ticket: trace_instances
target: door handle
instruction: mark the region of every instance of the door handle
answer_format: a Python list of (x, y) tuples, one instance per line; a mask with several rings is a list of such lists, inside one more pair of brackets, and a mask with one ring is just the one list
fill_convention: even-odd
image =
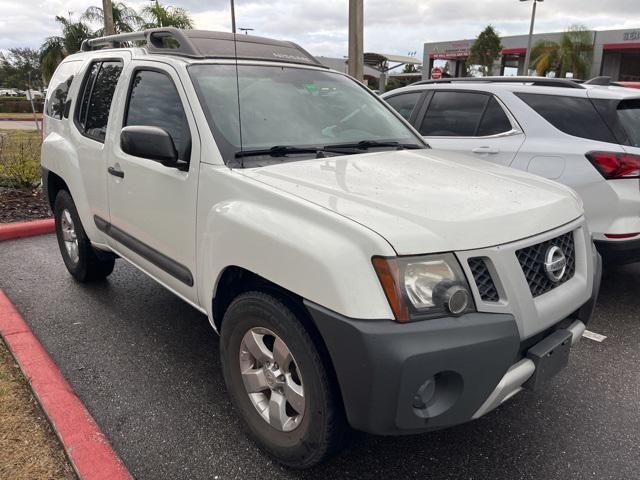
[(500, 152), (500, 150), (496, 148), (488, 146), (481, 146), (473, 149), (472, 152), (478, 154), (496, 154)]
[(124, 178), (124, 171), (123, 171), (112, 166), (109, 166), (108, 169), (108, 173), (112, 175), (120, 178)]

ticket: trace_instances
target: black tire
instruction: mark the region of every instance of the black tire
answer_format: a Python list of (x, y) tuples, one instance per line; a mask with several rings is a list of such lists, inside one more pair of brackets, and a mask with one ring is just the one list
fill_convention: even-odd
[[(314, 466), (334, 452), (341, 445), (346, 426), (342, 405), (335, 382), (330, 375), (310, 335), (291, 309), (275, 297), (261, 292), (250, 292), (239, 295), (231, 304), (224, 315), (221, 333), (221, 361), (227, 390), (247, 432), (260, 448), (283, 464), (291, 468), (302, 469)], [(277, 430), (260, 415), (250, 399), (242, 380), (239, 356), (243, 337), (251, 329), (256, 327), (265, 328), (273, 332), (283, 340), (293, 356), (303, 382), (306, 407), (299, 424), (291, 432)]]
[[(115, 257), (112, 253), (98, 251), (92, 247), (91, 243), (84, 230), (74, 202), (70, 194), (65, 190), (60, 190), (57, 195), (54, 204), (55, 230), (61, 254), (66, 267), (70, 274), (79, 282), (83, 283), (103, 279), (112, 273), (115, 263)], [(69, 212), (72, 220), (77, 240), (77, 260), (73, 260), (66, 248), (62, 228), (62, 217), (65, 210)]]

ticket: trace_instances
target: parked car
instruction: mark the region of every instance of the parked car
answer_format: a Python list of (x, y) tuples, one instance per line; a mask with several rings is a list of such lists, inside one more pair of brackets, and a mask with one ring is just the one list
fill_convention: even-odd
[(463, 152), (489, 162), (527, 171), (565, 184), (576, 190), (583, 200), (586, 218), (596, 245), (606, 261), (614, 264), (640, 261), (640, 92), (614, 86), (579, 84), (570, 80), (535, 77), (496, 77), (492, 78), (470, 78), (420, 82), (385, 94), (383, 98), (415, 126), (435, 150), (445, 152)]
[(146, 42), (146, 47), (83, 51), (65, 58), (52, 78), (46, 103), (42, 155), (43, 181), (54, 215), (61, 256), (70, 274), (81, 283), (109, 276), (121, 256), (206, 315), (220, 337), (221, 364), (228, 392), (246, 430), (256, 443), (283, 464), (298, 468), (310, 467), (337, 449), (345, 426), (376, 434), (406, 434), (441, 429), (480, 417), (525, 388), (536, 389), (567, 364), (571, 345), (579, 340), (591, 316), (599, 286), (600, 264), (586, 226), (580, 201), (570, 188), (501, 166), (483, 167), (459, 154), (434, 154), (415, 130), (366, 87), (340, 72), (329, 70), (296, 44), (250, 36), (221, 33), (164, 28), (88, 41), (83, 50), (122, 41)]

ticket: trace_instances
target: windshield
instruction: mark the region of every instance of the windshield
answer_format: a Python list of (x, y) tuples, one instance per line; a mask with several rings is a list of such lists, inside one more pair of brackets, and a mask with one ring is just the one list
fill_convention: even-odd
[[(316, 155), (315, 147), (325, 148), (332, 154), (360, 153), (371, 148), (426, 148), (421, 140), (370, 92), (348, 77), (328, 71), (277, 66), (237, 65), (238, 79), (235, 65), (221, 65), (204, 64), (190, 66), (189, 72), (217, 143), (227, 164), (249, 166), (265, 163), (265, 157), (278, 157), (278, 162), (305, 159)], [(307, 147), (303, 152), (301, 148), (283, 149), (282, 147)], [(263, 152), (270, 149), (278, 154)], [(253, 150), (256, 156), (246, 155)]]

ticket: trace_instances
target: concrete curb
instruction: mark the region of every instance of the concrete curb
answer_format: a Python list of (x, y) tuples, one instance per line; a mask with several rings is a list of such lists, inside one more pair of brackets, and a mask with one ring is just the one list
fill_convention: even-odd
[(52, 233), (55, 231), (54, 219), (50, 219), (36, 220), (24, 222), (16, 222), (4, 224), (0, 224), (0, 241), (20, 238)]
[(55, 364), (7, 296), (0, 289), (0, 334), (29, 382), (34, 393), (51, 424), (80, 480), (132, 480), (131, 475), (81, 401), (76, 395)]

